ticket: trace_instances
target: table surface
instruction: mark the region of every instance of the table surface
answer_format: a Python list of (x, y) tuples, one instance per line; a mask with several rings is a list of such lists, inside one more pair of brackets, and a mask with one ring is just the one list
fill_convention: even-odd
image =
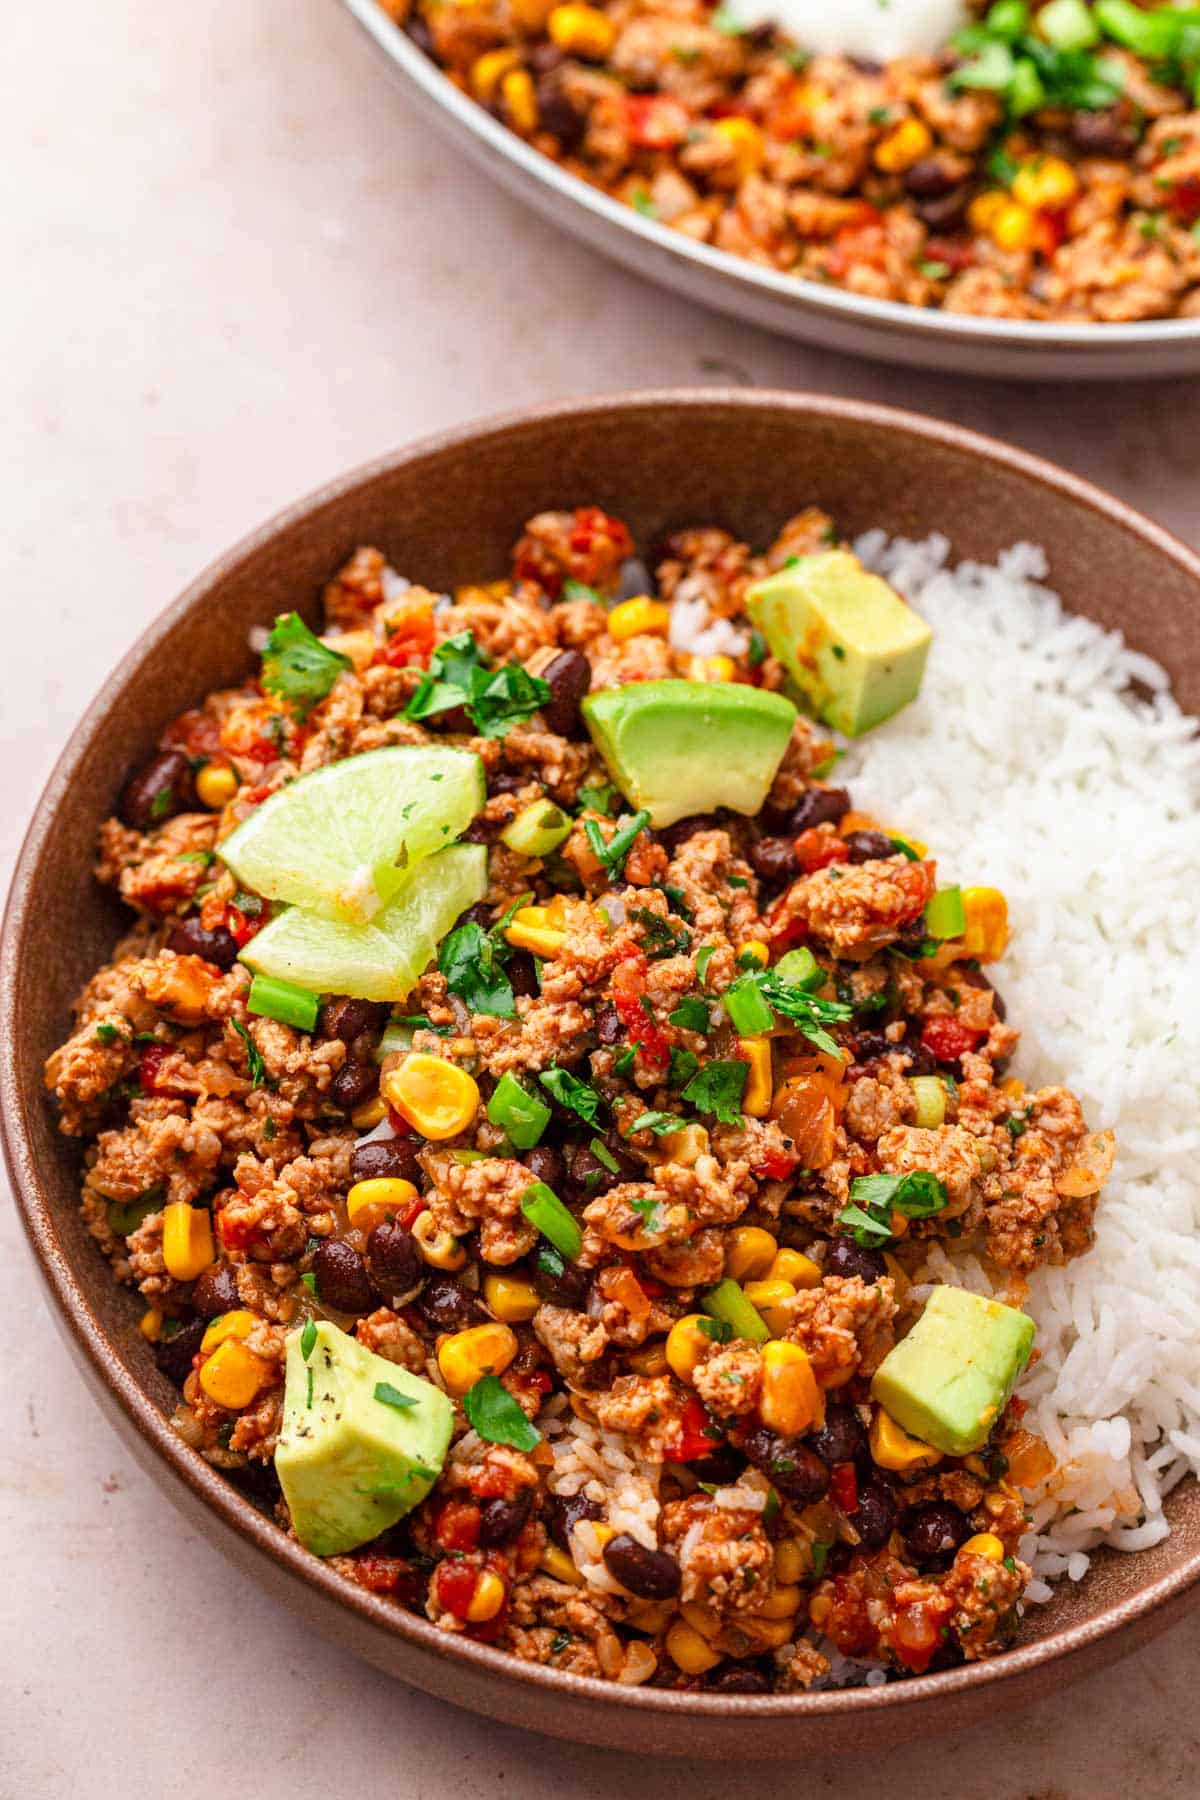
[[(640, 385), (745, 383), (824, 391), (909, 405), (998, 435), (1072, 466), (1197, 542), (1195, 384), (1056, 389), (967, 382), (885, 369), (790, 345), (651, 289), (561, 237), (502, 193), (413, 119), (333, 0), (215, 0), (191, 9), (63, 0), (54, 7), (5, 7), (0, 29), (6, 96), (9, 262), (2, 286), (6, 591), (3, 730), (8, 746), (0, 846), (7, 867), (53, 757), (102, 675), (147, 621), (206, 562), (278, 507), (343, 469), (440, 426), (535, 401)], [(675, 1772), (646, 1758), (576, 1750), (468, 1717), (394, 1683), (312, 1637), (240, 1579), (135, 1466), (87, 1400), (37, 1291), (11, 1209), (0, 1210), (0, 1316), (5, 1319), (0, 1530), (16, 1552), (0, 1600), (0, 1795), (205, 1796), (236, 1790), (300, 1800), (386, 1783), (403, 1800), (495, 1794), (650, 1796)], [(976, 1734), (888, 1753), (889, 1792), (982, 1800), (1085, 1800), (1137, 1791), (1147, 1800), (1192, 1793), (1200, 1730), (1193, 1696), (1200, 1618), (1100, 1678), (1062, 1693)], [(798, 1773), (812, 1793), (853, 1796), (880, 1776), (864, 1759), (806, 1759)], [(721, 1769), (721, 1793), (737, 1800), (780, 1778), (749, 1764)], [(242, 1740), (250, 1729), (271, 1745), (265, 1774)], [(702, 1789), (715, 1775), (698, 1764), (677, 1774)]]

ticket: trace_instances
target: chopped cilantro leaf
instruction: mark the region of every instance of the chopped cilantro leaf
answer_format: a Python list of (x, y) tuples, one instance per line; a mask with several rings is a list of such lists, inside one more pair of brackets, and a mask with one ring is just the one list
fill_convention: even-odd
[(697, 1315), (695, 1321), (698, 1330), (711, 1341), (724, 1344), (733, 1338), (733, 1326), (725, 1320)]
[(695, 1053), (689, 1050), (672, 1047), (669, 1054), (668, 1085), (673, 1091), (686, 1086), (700, 1067), (699, 1059)]
[(304, 1325), (301, 1336), (300, 1345), (303, 1358), (307, 1362), (317, 1342), (317, 1328), (315, 1320), (310, 1317)]
[(471, 633), (465, 630), (443, 641), (432, 654), (430, 665), (405, 709), (405, 717), (415, 721), (460, 707), (465, 708), (477, 733), (486, 738), (503, 737), (512, 725), (527, 719), (545, 703), (550, 694), (548, 684), (516, 664), (506, 664), (492, 670)]
[(416, 1398), (404, 1393), (386, 1380), (381, 1380), (374, 1385), (374, 1397), (377, 1401), (399, 1410), (409, 1410), (417, 1405)]
[(242, 1039), (245, 1047), (249, 1074), (252, 1088), (256, 1089), (267, 1085), (266, 1067), (262, 1056), (246, 1025), (231, 1017), (230, 1022), (237, 1033)]
[(566, 601), (587, 601), (596, 604), (603, 604), (601, 597), (596, 589), (576, 579), (569, 578), (564, 581), (562, 588), (562, 598)]
[(749, 1071), (747, 1063), (737, 1060), (717, 1060), (705, 1064), (683, 1091), (682, 1098), (692, 1104), (698, 1111), (715, 1116), (719, 1122), (734, 1125), (741, 1123), (741, 1101)]
[(707, 1033), (710, 1026), (708, 1003), (698, 997), (686, 997), (668, 1016), (669, 1023), (679, 1028), (701, 1033)]
[(480, 1437), (489, 1442), (506, 1444), (525, 1452), (535, 1449), (542, 1437), (495, 1374), (486, 1374), (464, 1395), (462, 1403), (468, 1420)]
[(681, 1117), (661, 1111), (645, 1111), (630, 1126), (626, 1135), (631, 1136), (640, 1131), (647, 1130), (658, 1136), (671, 1134), (681, 1129), (684, 1123)]
[(948, 1197), (943, 1183), (928, 1170), (916, 1170), (903, 1175), (876, 1174), (855, 1179), (850, 1186), (851, 1203), (839, 1214), (839, 1223), (850, 1228), (855, 1241), (863, 1247), (871, 1247), (891, 1240), (893, 1236), (892, 1219), (895, 1211), (908, 1219), (932, 1217), (945, 1209)]
[(109, 1022), (102, 1022), (96, 1026), (94, 1034), (96, 1041), (108, 1047), (118, 1041), (126, 1041), (116, 1025)]
[(698, 981), (704, 985), (707, 969), (712, 958), (716, 953), (716, 945), (704, 945), (697, 951), (694, 961), (695, 972)]
[(263, 650), (261, 680), (263, 689), (286, 701), (302, 720), (314, 705), (326, 696), (341, 672), (353, 666), (349, 658), (321, 643), (296, 612), (278, 615)]
[(539, 1082), (559, 1104), (574, 1112), (587, 1123), (594, 1123), (604, 1104), (602, 1096), (591, 1084), (583, 1081), (563, 1069), (552, 1067), (539, 1073)]
[(594, 1157), (612, 1174), (620, 1174), (620, 1165), (601, 1137), (592, 1137), (589, 1142), (589, 1148)]

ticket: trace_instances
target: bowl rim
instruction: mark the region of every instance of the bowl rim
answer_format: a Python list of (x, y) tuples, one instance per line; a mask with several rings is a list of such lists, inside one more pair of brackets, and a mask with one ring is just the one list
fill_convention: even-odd
[(451, 1633), (355, 1585), (291, 1539), (183, 1441), (133, 1375), (104, 1355), (107, 1335), (72, 1268), (42, 1190), (27, 1128), (18, 1047), (18, 1001), (22, 944), (27, 921), (36, 908), (38, 869), (55, 827), (56, 807), (129, 678), (215, 585), (301, 520), (328, 508), (382, 475), (507, 435), (590, 417), (716, 410), (787, 413), (801, 419), (837, 419), (964, 452), (982, 465), (1048, 486), (1067, 501), (1087, 507), (1170, 560), (1200, 588), (1200, 556), (1162, 527), (1090, 482), (997, 440), (899, 408), (784, 390), (716, 388), (643, 390), (553, 402), (454, 426), (357, 466), (279, 511), (214, 560), (142, 631), (112, 671), (76, 725), (46, 781), (18, 853), (0, 932), (0, 1139), (23, 1226), (64, 1334), (166, 1472), (206, 1505), (247, 1545), (318, 1596), (389, 1636), (521, 1690), (529, 1685), (620, 1714), (623, 1710), (714, 1719), (809, 1722), (852, 1715), (905, 1713), (980, 1685), (1000, 1688), (1048, 1664), (1061, 1664), (1156, 1612), (1200, 1583), (1200, 1550), (1138, 1592), (1090, 1617), (985, 1661), (878, 1686), (759, 1697), (704, 1694), (627, 1686), (553, 1670)]
[(520, 138), (456, 86), (387, 15), (377, 0), (340, 0), (345, 8), (401, 74), (484, 148), (510, 162), (539, 187), (588, 214), (608, 228), (625, 233), (679, 262), (696, 263), (717, 277), (793, 306), (796, 311), (926, 340), (1009, 349), (1044, 349), (1069, 353), (1094, 352), (1100, 344), (1135, 349), (1200, 340), (1200, 316), (1126, 322), (1005, 320), (873, 298), (775, 270), (700, 242), (640, 214), (570, 172)]

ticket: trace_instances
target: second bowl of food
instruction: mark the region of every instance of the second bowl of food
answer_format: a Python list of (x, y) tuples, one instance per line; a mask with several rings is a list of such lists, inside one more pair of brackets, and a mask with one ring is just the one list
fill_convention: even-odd
[(1079, 1670), (1162, 1623), (1195, 1581), (1194, 1426), (1195, 1015), (1186, 1008), (1196, 841), (1197, 562), (1111, 501), (1014, 453), (898, 414), (779, 396), (696, 396), (603, 401), (467, 431), (392, 459), (301, 506), (209, 574), (142, 640), (75, 735), (24, 853), (5, 938), (3, 1053), (8, 1154), (60, 1320), (179, 1498), (201, 1505), (241, 1559), (374, 1661), (465, 1703), (594, 1740), (720, 1752), (752, 1718), (755, 1751), (944, 1725), (1036, 1688), (1052, 1658)]

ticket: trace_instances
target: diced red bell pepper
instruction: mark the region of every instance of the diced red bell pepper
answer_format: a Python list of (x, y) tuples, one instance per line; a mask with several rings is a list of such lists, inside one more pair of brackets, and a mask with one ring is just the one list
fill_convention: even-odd
[(153, 1094), (160, 1091), (158, 1084), (163, 1066), (171, 1053), (171, 1046), (154, 1044), (145, 1047), (141, 1050), (139, 1062), (139, 1086), (144, 1094)]
[(1200, 219), (1200, 178), (1189, 177), (1174, 184), (1169, 201), (1169, 207), (1174, 217), (1185, 225), (1190, 225)]
[(440, 1561), (435, 1571), (432, 1583), (433, 1594), (439, 1606), (461, 1620), (465, 1620), (474, 1595), (479, 1566), (475, 1559)]
[(1065, 240), (1068, 234), (1068, 212), (1064, 208), (1053, 210), (1043, 210), (1038, 213), (1035, 238), (1035, 247), (1046, 260), (1050, 259)]
[(429, 1199), (423, 1195), (418, 1195), (400, 1215), (400, 1222), (405, 1229), (410, 1229), (416, 1220), (429, 1206)]
[(231, 903), (225, 908), (225, 925), (241, 950), (268, 922), (269, 912), (265, 904), (257, 915), (250, 917)]
[(938, 1061), (954, 1062), (973, 1049), (985, 1034), (982, 1030), (968, 1027), (951, 1016), (936, 1016), (927, 1020), (922, 1029), (920, 1042)]
[(690, 1396), (681, 1415), (679, 1436), (668, 1451), (671, 1460), (682, 1462), (701, 1459), (710, 1455), (724, 1443), (721, 1434), (714, 1428), (702, 1403), (696, 1396)]
[(217, 1236), (225, 1250), (245, 1252), (266, 1240), (261, 1226), (233, 1213), (230, 1209), (226, 1208), (216, 1215), (215, 1224)]
[(752, 1174), (757, 1180), (785, 1180), (792, 1174), (798, 1165), (796, 1159), (781, 1152), (770, 1152), (761, 1163), (753, 1167)]
[(648, 961), (642, 953), (634, 949), (614, 970), (611, 985), (612, 998), (619, 1017), (631, 1041), (651, 1065), (665, 1065), (669, 1058), (669, 1041), (664, 1031), (648, 1014), (642, 1004), (648, 971)]
[(832, 865), (848, 862), (851, 851), (845, 841), (834, 834), (812, 828), (801, 833), (794, 841), (794, 847), (798, 860), (807, 874)]
[(835, 1502), (844, 1514), (850, 1515), (857, 1511), (859, 1501), (856, 1471), (853, 1462), (842, 1462), (834, 1466), (830, 1480), (830, 1490)]
[(689, 114), (681, 102), (662, 94), (628, 95), (625, 104), (627, 130), (632, 144), (639, 148), (661, 150), (673, 148), (686, 140), (690, 126)]
[(975, 248), (971, 243), (933, 236), (926, 242), (923, 260), (945, 264), (951, 271), (958, 273), (973, 266), (976, 260)]

